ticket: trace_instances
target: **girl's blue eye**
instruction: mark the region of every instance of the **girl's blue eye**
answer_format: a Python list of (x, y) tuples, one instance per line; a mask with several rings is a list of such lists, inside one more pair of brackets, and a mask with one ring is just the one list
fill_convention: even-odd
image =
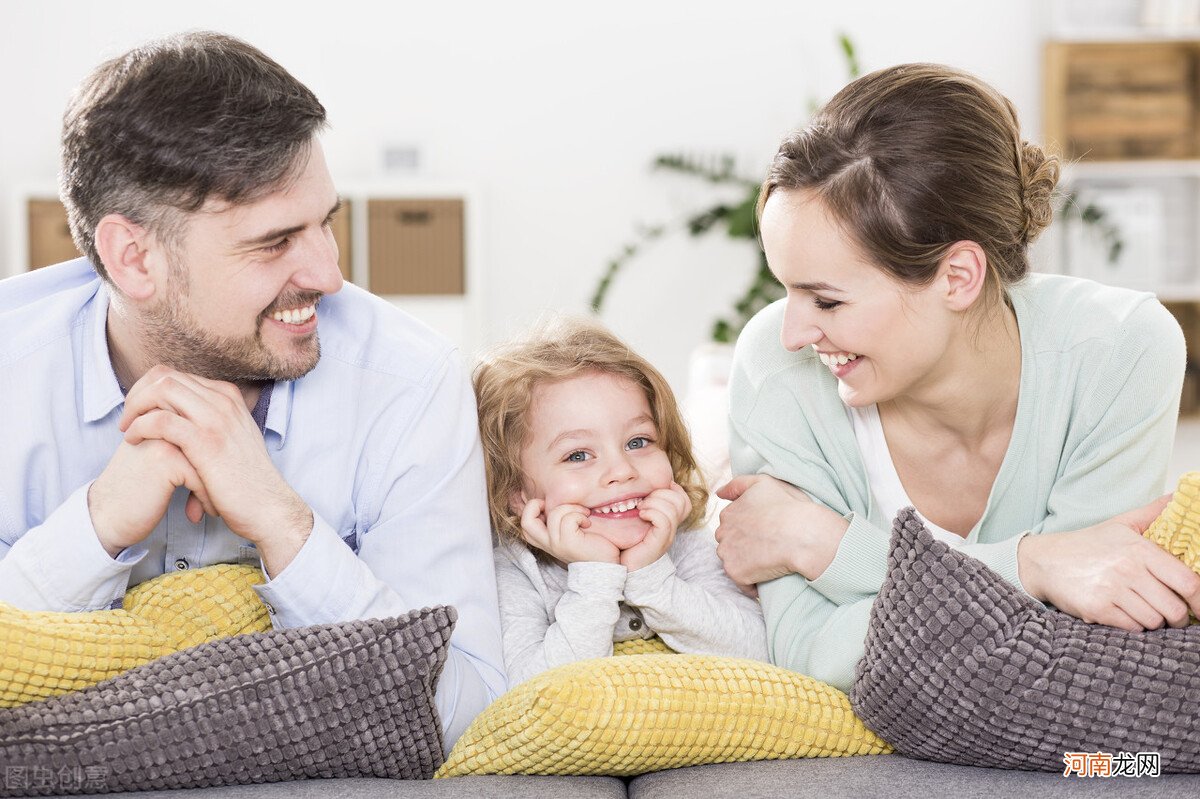
[(566, 456), (565, 460), (569, 462), (583, 462), (587, 460), (588, 454), (583, 451), (574, 451)]
[(626, 446), (630, 449), (640, 449), (650, 445), (651, 442), (649, 438), (644, 436), (641, 436), (631, 439)]
[(830, 310), (835, 308), (842, 304), (840, 301), (828, 301), (815, 297), (814, 296), (813, 302), (816, 307), (822, 310)]

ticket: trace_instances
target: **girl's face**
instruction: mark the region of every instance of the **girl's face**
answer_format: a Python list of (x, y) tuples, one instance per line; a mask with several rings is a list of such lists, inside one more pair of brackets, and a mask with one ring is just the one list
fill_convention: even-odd
[(838, 381), (839, 396), (846, 405), (859, 408), (909, 394), (935, 375), (951, 341), (953, 318), (938, 299), (939, 279), (923, 290), (902, 285), (865, 258), (818, 197), (803, 190), (774, 190), (764, 208), (760, 224), (763, 246), (772, 271), (788, 292), (781, 341), (790, 352), (810, 345)]
[(651, 525), (639, 518), (637, 505), (654, 490), (669, 488), (674, 478), (670, 462), (658, 439), (658, 433), (645, 392), (628, 378), (603, 372), (590, 372), (574, 378), (538, 384), (533, 392), (529, 423), (531, 435), (521, 454), (521, 467), (526, 479), (522, 496), (513, 498), (514, 511), (518, 513), (528, 499), (544, 499), (547, 511), (562, 504), (576, 504), (590, 509), (590, 525), (582, 531), (603, 536), (622, 551), (642, 542)]

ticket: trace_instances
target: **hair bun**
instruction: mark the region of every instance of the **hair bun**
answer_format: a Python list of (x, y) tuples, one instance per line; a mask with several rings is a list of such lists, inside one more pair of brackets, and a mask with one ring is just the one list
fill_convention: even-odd
[(1047, 155), (1039, 145), (1023, 140), (1020, 155), (1024, 225), (1021, 238), (1027, 243), (1032, 242), (1052, 221), (1053, 213), (1051, 200), (1060, 175), (1060, 166), (1058, 156)]

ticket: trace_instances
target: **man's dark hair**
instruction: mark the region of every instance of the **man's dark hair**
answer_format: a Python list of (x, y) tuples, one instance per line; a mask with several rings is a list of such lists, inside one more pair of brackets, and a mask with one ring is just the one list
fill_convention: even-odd
[(96, 251), (94, 235), (99, 220), (109, 213), (119, 213), (170, 241), (178, 211), (195, 212), (212, 196), (234, 204), (250, 202), (277, 188), (303, 167), (314, 135), (325, 126), (325, 109), (312, 92), (261, 51), (236, 38), (213, 32), (189, 32), (152, 42), (100, 65), (80, 86), (64, 114), (60, 192), (75, 243), (105, 279), (109, 276)]

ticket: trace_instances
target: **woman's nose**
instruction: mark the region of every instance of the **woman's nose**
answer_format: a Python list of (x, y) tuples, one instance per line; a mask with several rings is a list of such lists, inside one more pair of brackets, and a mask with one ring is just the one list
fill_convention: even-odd
[(789, 300), (785, 313), (781, 334), (781, 344), (789, 351), (796, 351), (821, 340), (824, 336), (823, 331), (811, 318), (808, 314), (800, 312), (793, 308), (793, 302)]

